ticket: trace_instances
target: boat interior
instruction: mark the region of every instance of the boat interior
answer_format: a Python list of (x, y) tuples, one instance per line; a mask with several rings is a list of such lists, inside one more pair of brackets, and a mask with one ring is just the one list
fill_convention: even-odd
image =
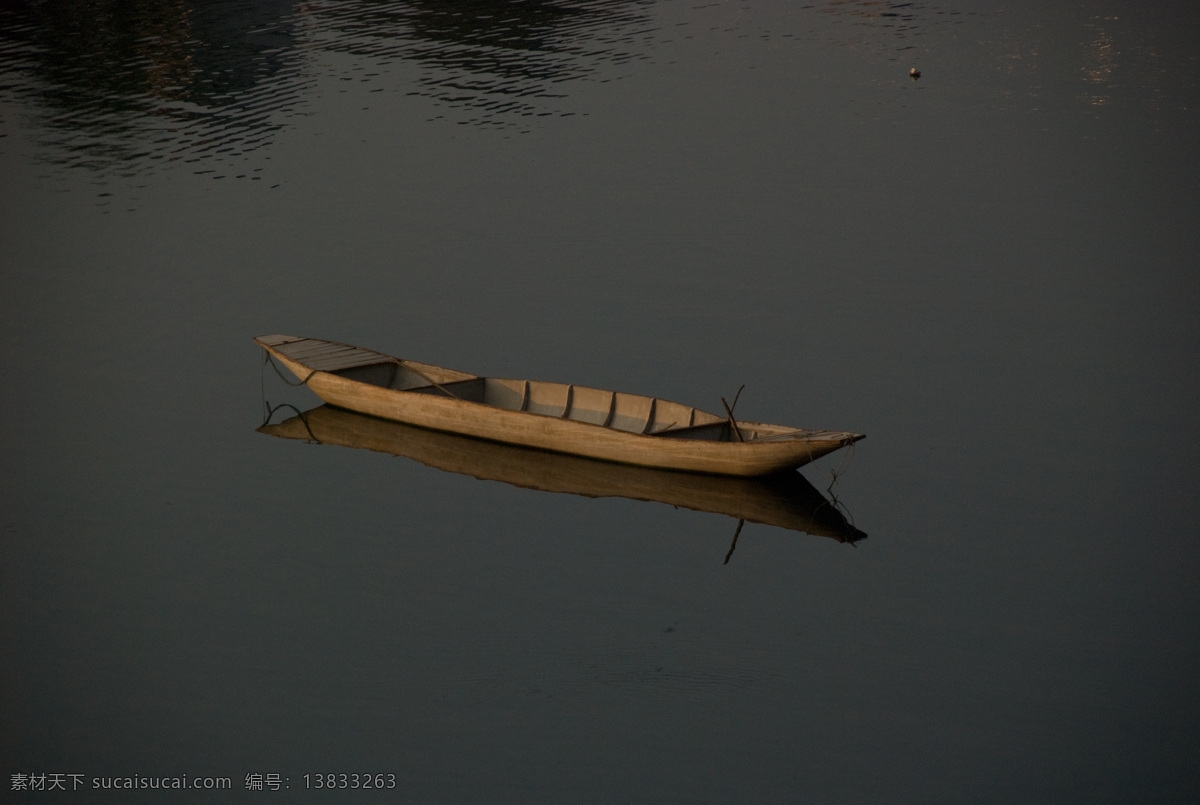
[(339, 376), (385, 388), (423, 394), (446, 396), (507, 410), (518, 411), (593, 424), (630, 433), (709, 441), (747, 441), (776, 433), (759, 433), (760, 426), (740, 423), (736, 433), (729, 420), (690, 406), (656, 398), (553, 382), (477, 377), (441, 382), (428, 365), (416, 370), (409, 364), (393, 361), (349, 368), (333, 372)]

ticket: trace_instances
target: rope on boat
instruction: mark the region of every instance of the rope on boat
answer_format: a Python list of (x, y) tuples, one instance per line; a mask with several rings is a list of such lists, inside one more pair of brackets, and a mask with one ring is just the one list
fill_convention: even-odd
[[(831, 498), (830, 504), (839, 512), (840, 512), (850, 525), (854, 527), (854, 519), (848, 508), (842, 503), (833, 489), (841, 475), (848, 469), (854, 458), (856, 443), (852, 441), (847, 447), (846, 452), (841, 463), (838, 468), (830, 471), (832, 478), (827, 490)], [(854, 541), (850, 539), (850, 543), (854, 546)]]
[(315, 370), (302, 380), (295, 382), (290, 380), (282, 373), (269, 352), (264, 352), (264, 363), (270, 364), (280, 378), (284, 382), (288, 385), (293, 386), (307, 385), (310, 379), (316, 374)]
[(291, 408), (299, 415), (313, 442), (319, 442), (309, 426), (306, 416), (295, 407), (287, 404), (272, 407), (266, 399), (265, 390), (265, 364), (270, 364), (282, 381), (289, 386), (307, 385), (309, 379), (314, 375), (315, 371), (311, 373), (302, 381), (294, 382), (284, 376), (277, 365), (273, 360), (269, 352), (264, 352), (264, 360), (260, 367), (260, 391), (264, 408), (264, 417), (263, 426), (267, 425), (276, 411), (283, 407)]
[(827, 491), (837, 499), (832, 490), (838, 479), (850, 466), (854, 458), (856, 445), (856, 442), (851, 442), (846, 448), (842, 461), (836, 469), (830, 471), (832, 479)]

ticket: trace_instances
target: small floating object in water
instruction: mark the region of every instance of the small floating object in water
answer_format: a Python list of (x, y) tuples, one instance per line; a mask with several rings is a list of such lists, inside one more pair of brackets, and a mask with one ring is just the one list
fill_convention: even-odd
[(914, 67), (910, 69), (910, 74), (909, 72), (910, 77), (914, 80), (921, 78), (921, 72)]

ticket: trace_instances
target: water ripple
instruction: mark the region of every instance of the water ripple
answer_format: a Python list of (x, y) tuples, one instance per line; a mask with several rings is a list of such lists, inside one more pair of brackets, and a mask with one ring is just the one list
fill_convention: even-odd
[[(179, 0), (148, 0), (127, 3), (110, 1), (85, 4), (34, 2), (6, 6), (0, 13), (0, 92), (13, 98), (33, 118), (46, 160), (59, 166), (134, 175), (154, 168), (157, 163), (206, 159), (224, 162), (259, 148), (280, 128), (279, 114), (293, 108), (313, 79), (302, 76), (290, 24), (293, 2), (246, 2), (190, 5)], [(272, 34), (261, 34), (262, 23), (272, 24)]]
[[(582, 84), (619, 81), (647, 64), (720, 62), (724, 69), (751, 69), (785, 43), (820, 43), (856, 53), (865, 65), (851, 91), (920, 92), (935, 85), (958, 103), (998, 104), (1014, 98), (1033, 108), (1064, 108), (1081, 100), (1095, 111), (1143, 102), (1156, 110), (1194, 109), (1198, 64), (1178, 26), (1139, 27), (1123, 19), (1064, 12), (1049, 16), (962, 11), (926, 2), (839, 0), (800, 4), (727, 0), (244, 0), (5, 0), (0, 5), (0, 152), (20, 147), (8, 136), (14, 110), (32, 134), (35, 159), (60, 171), (86, 169), (100, 176), (135, 176), (171, 165), (205, 176), (263, 178), (263, 151), (325, 95), (347, 93), (400, 105), (408, 118), (517, 134), (590, 110), (579, 98)], [(919, 85), (908, 81), (908, 68), (919, 64), (928, 74)]]
[[(454, 123), (527, 129), (529, 119), (576, 114), (566, 103), (569, 82), (588, 80), (645, 56), (631, 45), (647, 33), (646, 3), (591, 0), (415, 0), (411, 2), (259, 0), (190, 1), (186, 0), (106, 0), (85, 4), (30, 0), (0, 6), (0, 101), (9, 100), (33, 121), (44, 160), (57, 166), (134, 175), (170, 162), (203, 163), (195, 172), (215, 174), (269, 144), (328, 79), (369, 83), (373, 92), (387, 90), (425, 98)], [(390, 68), (399, 63), (417, 67), (416, 76)]]
[(509, 127), (525, 125), (521, 118), (571, 115), (576, 113), (561, 102), (569, 96), (562, 84), (604, 76), (615, 66), (648, 57), (637, 42), (651, 32), (647, 22), (649, 3), (579, 2), (419, 2), (381, 5), (353, 5), (330, 2), (313, 6), (317, 23), (310, 35), (311, 44), (325, 51), (352, 56), (356, 64), (364, 60), (381, 70), (395, 61), (406, 60), (422, 68), (406, 94), (428, 98), (448, 111), (457, 123)]

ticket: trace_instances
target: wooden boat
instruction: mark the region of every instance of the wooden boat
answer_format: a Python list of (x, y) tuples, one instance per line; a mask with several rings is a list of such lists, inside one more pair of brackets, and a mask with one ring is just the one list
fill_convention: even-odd
[(857, 433), (802, 429), (736, 420), (658, 398), (561, 383), (483, 377), (334, 342), (284, 335), (267, 335), (254, 340), (328, 404), (421, 427), (607, 461), (664, 469), (738, 476), (757, 476), (793, 469), (865, 437)]
[(842, 512), (798, 472), (785, 472), (759, 478), (723, 477), (709, 474), (685, 473), (622, 465), (465, 437), (371, 417), (324, 404), (273, 424), (269, 420), (257, 431), (279, 438), (366, 450), (407, 458), (440, 470), (544, 492), (572, 494), (594, 498), (615, 497), (666, 504), (853, 543), (868, 536), (848, 522)]

